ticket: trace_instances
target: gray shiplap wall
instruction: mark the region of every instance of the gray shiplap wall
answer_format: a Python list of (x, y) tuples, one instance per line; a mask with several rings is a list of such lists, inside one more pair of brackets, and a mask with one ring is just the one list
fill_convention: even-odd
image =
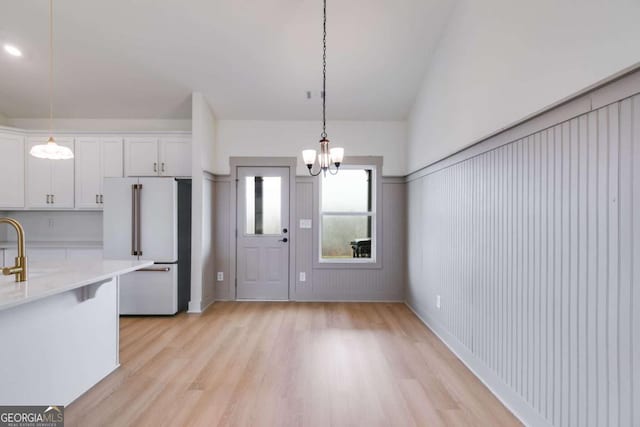
[[(408, 250), (409, 254), (407, 302), (522, 419), (533, 425), (576, 426), (639, 426), (640, 422), (640, 96), (635, 96), (599, 109), (413, 179), (408, 183)], [(441, 309), (436, 308), (436, 296), (441, 295)]]
[[(318, 232), (315, 221), (311, 230), (297, 229), (296, 235), (291, 247), (295, 249), (296, 275), (290, 279), (294, 285), (290, 296), (291, 300), (318, 301), (403, 301), (406, 278), (405, 210), (406, 206), (405, 184), (403, 179), (382, 177), (382, 213), (378, 216), (382, 224), (382, 268), (360, 269), (336, 268), (337, 269), (313, 268), (313, 234)], [(224, 272), (224, 280), (216, 283), (216, 299), (221, 300), (234, 299), (234, 284), (229, 281), (231, 266), (229, 231), (234, 225), (228, 208), (232, 202), (231, 177), (221, 176), (215, 179), (216, 210), (214, 214), (215, 238), (216, 272)], [(295, 204), (296, 216), (291, 222), (292, 227), (298, 225), (300, 219), (313, 218), (314, 200), (313, 179), (306, 177), (296, 177)], [(306, 282), (299, 282), (299, 272), (306, 272)]]

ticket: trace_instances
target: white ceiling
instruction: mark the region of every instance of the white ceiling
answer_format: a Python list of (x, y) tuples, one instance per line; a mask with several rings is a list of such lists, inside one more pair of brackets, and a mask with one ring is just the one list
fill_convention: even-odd
[[(55, 0), (55, 116), (66, 118), (190, 118), (190, 95), (193, 90), (203, 92), (219, 119), (297, 120), (318, 118), (320, 113), (322, 0)], [(328, 118), (346, 120), (399, 120), (407, 117), (426, 69), (430, 53), (445, 23), (454, 0), (328, 0)], [(0, 43), (12, 43), (24, 50), (24, 58), (12, 58), (0, 50), (0, 112), (11, 118), (37, 118), (47, 116), (48, 0), (0, 0)], [(313, 100), (306, 100), (306, 90), (314, 91)]]

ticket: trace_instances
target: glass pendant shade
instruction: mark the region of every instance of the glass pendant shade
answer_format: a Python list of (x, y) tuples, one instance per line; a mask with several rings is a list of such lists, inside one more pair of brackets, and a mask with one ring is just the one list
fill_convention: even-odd
[(309, 150), (303, 150), (302, 154), (303, 156), (304, 163), (307, 165), (313, 165), (315, 161), (316, 157), (316, 151), (312, 149), (307, 149)]
[(330, 151), (331, 162), (339, 164), (343, 162), (344, 156), (344, 148), (338, 147), (334, 147), (336, 148), (331, 148)]
[(74, 154), (70, 148), (64, 146), (58, 145), (53, 137), (49, 137), (49, 138), (46, 144), (41, 144), (33, 146), (30, 151), (30, 155), (31, 155), (37, 158), (55, 160), (65, 160), (74, 158)]

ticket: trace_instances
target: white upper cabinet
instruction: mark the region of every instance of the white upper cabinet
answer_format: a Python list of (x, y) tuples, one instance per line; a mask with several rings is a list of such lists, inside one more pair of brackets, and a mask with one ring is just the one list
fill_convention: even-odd
[(24, 137), (12, 134), (2, 133), (0, 136), (0, 208), (24, 208), (25, 204), (25, 188)]
[[(74, 207), (74, 160), (48, 160), (36, 158), (28, 154), (30, 150), (34, 145), (46, 143), (47, 138), (39, 137), (35, 138), (29, 138), (25, 148), (27, 171), (26, 189), (27, 199), (27, 208), (61, 209)], [(66, 146), (74, 150), (73, 138), (56, 138), (56, 142), (60, 145)]]
[(125, 170), (126, 176), (157, 176), (159, 172), (158, 166), (158, 138), (135, 137), (125, 139)]
[(191, 176), (191, 139), (183, 137), (164, 137), (160, 138), (159, 147), (160, 175), (165, 176)]
[(101, 209), (104, 202), (103, 189), (103, 178), (108, 177), (123, 177), (123, 139), (116, 137), (82, 137), (76, 139), (75, 166), (75, 180), (76, 186), (75, 207), (85, 209)]
[(161, 138), (135, 137), (125, 139), (125, 176), (191, 176), (191, 139), (188, 137), (163, 137)]

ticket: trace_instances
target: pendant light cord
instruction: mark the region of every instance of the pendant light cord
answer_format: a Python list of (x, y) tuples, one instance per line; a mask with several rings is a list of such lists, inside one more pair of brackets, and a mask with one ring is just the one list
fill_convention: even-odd
[(327, 136), (326, 129), (326, 49), (327, 51), (326, 42), (327, 31), (326, 28), (327, 15), (326, 4), (326, 0), (324, 0), (323, 15), (324, 16), (323, 21), (323, 90), (322, 94), (323, 124), (323, 130), (321, 136), (325, 140)]
[(49, 59), (49, 123), (50, 136), (53, 136), (53, 70), (53, 0), (49, 0), (49, 5)]

